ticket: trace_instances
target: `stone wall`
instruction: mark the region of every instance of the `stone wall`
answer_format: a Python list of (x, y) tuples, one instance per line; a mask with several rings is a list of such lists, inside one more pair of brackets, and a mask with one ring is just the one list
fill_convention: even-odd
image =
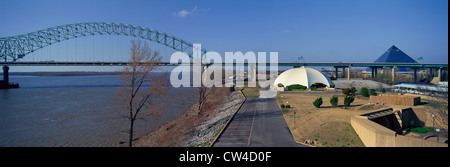
[(380, 94), (382, 95), (374, 96), (370, 96), (370, 103), (379, 103), (393, 105), (414, 106), (419, 105), (421, 102), (421, 100), (419, 96), (403, 95), (396, 95)]

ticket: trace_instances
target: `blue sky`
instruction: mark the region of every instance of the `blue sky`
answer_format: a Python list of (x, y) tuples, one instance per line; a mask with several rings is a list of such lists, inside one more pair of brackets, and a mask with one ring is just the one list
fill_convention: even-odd
[(211, 51), (217, 51), (223, 56), (225, 51), (279, 52), (279, 62), (296, 62), (299, 56), (303, 56), (305, 62), (373, 62), (391, 46), (395, 45), (414, 59), (422, 57), (421, 63), (448, 63), (448, 0), (320, 0), (278, 1), (214, 1), (204, 0), (182, 1), (169, 0), (159, 1), (117, 0), (40, 0), (0, 0), (0, 37), (11, 36), (22, 34), (54, 26), (80, 22), (98, 21), (127, 23), (152, 28), (176, 36), (193, 43), (201, 43), (203, 47)]

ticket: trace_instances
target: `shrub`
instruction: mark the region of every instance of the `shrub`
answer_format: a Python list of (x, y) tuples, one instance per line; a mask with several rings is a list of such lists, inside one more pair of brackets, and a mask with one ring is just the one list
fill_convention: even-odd
[(375, 89), (370, 89), (369, 94), (373, 96), (376, 96), (377, 94)]
[(281, 108), (285, 108), (285, 105), (283, 104), (280, 105)]
[(335, 86), (335, 85), (332, 81), (330, 84), (331, 89), (332, 88), (336, 87)]
[(289, 85), (291, 86), (287, 86), (287, 88), (292, 89), (301, 89), (305, 90), (308, 88), (306, 86), (298, 85)]
[(353, 95), (357, 95), (356, 94), (357, 89), (356, 88), (352, 86), (350, 89), (350, 93)]
[(342, 89), (342, 93), (345, 95), (356, 95), (356, 91), (357, 91), (355, 87), (351, 86), (353, 87), (349, 88)]
[(363, 87), (362, 89), (361, 87), (360, 94), (365, 97), (369, 97), (370, 96), (369, 93), (368, 89), (365, 87)]
[(334, 96), (330, 98), (330, 103), (331, 103), (333, 107), (337, 107), (338, 103), (338, 97), (334, 95)]
[(321, 108), (319, 107), (323, 104), (322, 97), (320, 97), (316, 98), (316, 99), (313, 103), (313, 105), (317, 108)]
[(284, 107), (287, 108), (291, 108), (289, 104), (288, 104)]
[(318, 89), (317, 88), (316, 86), (312, 86), (311, 85), (310, 90), (314, 91)]
[(356, 96), (352, 95), (350, 96), (346, 96), (344, 100), (344, 105), (347, 107), (349, 107), (352, 102), (354, 101), (355, 97)]
[(387, 92), (386, 91), (383, 87), (383, 89), (381, 89), (381, 91), (383, 94)]
[(230, 92), (234, 92), (235, 90), (234, 86), (233, 86), (229, 88)]
[(347, 95), (351, 94), (350, 93), (350, 89), (348, 88), (344, 88), (346, 89), (342, 89), (342, 94)]

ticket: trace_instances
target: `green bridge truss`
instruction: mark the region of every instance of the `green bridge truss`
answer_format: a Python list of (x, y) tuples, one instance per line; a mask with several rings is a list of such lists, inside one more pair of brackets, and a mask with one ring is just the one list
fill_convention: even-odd
[[(175, 50), (187, 53), (188, 55), (192, 57), (193, 48), (193, 44), (177, 37), (159, 31), (144, 27), (129, 24), (105, 22), (88, 22), (82, 23), (68, 24), (49, 28), (25, 34), (14, 36), (0, 38), (0, 61), (9, 62), (14, 62), (32, 52), (55, 43), (74, 38), (97, 35), (120, 35), (137, 37), (159, 43)], [(206, 49), (202, 48), (202, 55), (206, 54)]]

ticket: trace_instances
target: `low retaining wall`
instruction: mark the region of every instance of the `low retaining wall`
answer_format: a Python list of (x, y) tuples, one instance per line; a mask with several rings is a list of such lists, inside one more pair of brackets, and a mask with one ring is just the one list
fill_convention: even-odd
[(374, 96), (370, 96), (370, 103), (380, 103), (392, 105), (396, 105), (413, 106), (418, 105), (421, 103), (421, 99), (419, 96), (403, 95), (394, 95), (380, 94), (382, 95)]
[(351, 117), (351, 124), (354, 129), (366, 147), (448, 147), (448, 144), (430, 141), (424, 140), (418, 138), (399, 135), (394, 131), (383, 126), (368, 119), (367, 116), (362, 116), (367, 114), (355, 116)]

